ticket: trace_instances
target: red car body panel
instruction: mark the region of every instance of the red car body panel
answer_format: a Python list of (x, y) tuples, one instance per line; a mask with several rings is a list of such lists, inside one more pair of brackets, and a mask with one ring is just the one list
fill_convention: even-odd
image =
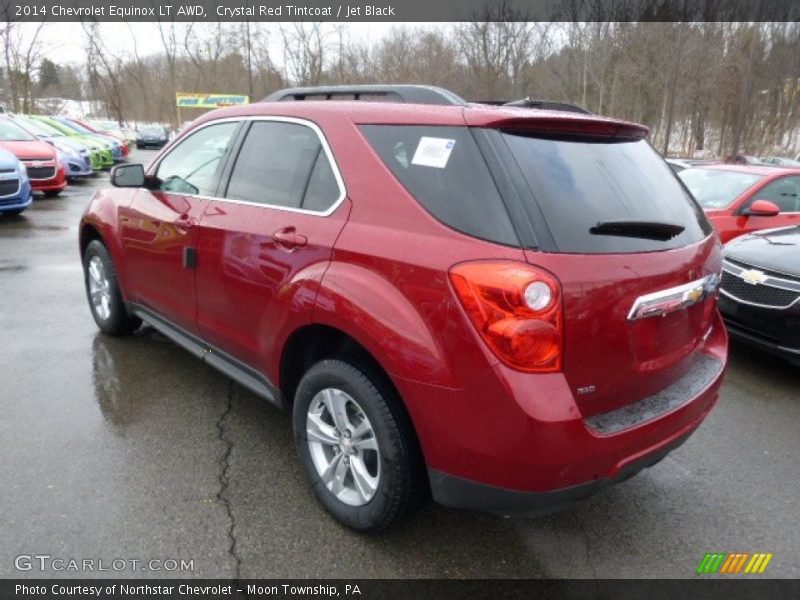
[[(295, 117), (313, 121), (325, 133), (347, 190), (347, 198), (327, 217), (245, 204), (143, 190), (116, 190), (95, 195), (82, 224), (96, 228), (111, 248), (126, 301), (142, 304), (262, 373), (277, 386), (281, 385), (281, 362), (286, 341), (305, 325), (323, 325), (343, 332), (365, 347), (391, 378), (406, 405), (429, 468), (483, 484), (521, 491), (549, 491), (616, 476), (627, 465), (671, 444), (696, 428), (716, 401), (723, 371), (678, 407), (640, 425), (604, 436), (587, 427), (586, 418), (629, 405), (684, 377), (693, 359), (703, 354), (725, 364), (728, 341), (712, 296), (682, 312), (631, 323), (626, 316), (637, 297), (690, 282), (720, 271), (720, 245), (716, 235), (672, 251), (611, 255), (536, 253), (477, 239), (445, 226), (425, 210), (396, 179), (359, 132), (359, 124), (469, 125), (475, 127), (497, 127), (545, 120), (647, 131), (640, 126), (591, 116), (530, 110), (519, 111), (474, 107), (415, 106), (362, 102), (281, 102), (232, 107), (206, 114), (163, 149), (154, 162), (207, 120), (264, 115)], [(477, 259), (497, 259), (537, 265), (557, 275), (564, 290), (564, 372), (526, 375), (501, 363), (479, 336), (454, 293), (447, 273), (454, 264)], [(272, 234), (288, 228), (307, 238), (307, 245), (295, 250), (277, 246)], [(197, 269), (182, 266), (182, 248), (197, 246)], [(596, 384), (593, 394), (579, 397), (575, 389)]]
[[(0, 147), (10, 151), (28, 168), (31, 186), (34, 191), (59, 191), (64, 189), (67, 184), (65, 169), (58, 161), (56, 150), (49, 143), (38, 141), (6, 141), (0, 142)], [(54, 173), (51, 177), (39, 178), (34, 177), (35, 172), (30, 170), (40, 168), (54, 167)]]
[(723, 243), (726, 243), (734, 238), (757, 230), (789, 226), (800, 224), (800, 212), (782, 212), (774, 216), (749, 216), (741, 212), (754, 201), (759, 199), (759, 192), (771, 183), (785, 176), (800, 176), (800, 169), (779, 168), (762, 166), (736, 165), (708, 165), (701, 168), (708, 169), (731, 171), (763, 175), (762, 179), (741, 194), (726, 209), (706, 209), (706, 214), (718, 233)]

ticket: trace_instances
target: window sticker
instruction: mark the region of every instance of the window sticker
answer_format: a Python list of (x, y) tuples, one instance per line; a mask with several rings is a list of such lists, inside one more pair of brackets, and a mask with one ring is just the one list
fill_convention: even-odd
[(413, 165), (432, 167), (442, 169), (446, 167), (455, 144), (455, 140), (449, 139), (429, 137), (421, 137), (412, 161)]

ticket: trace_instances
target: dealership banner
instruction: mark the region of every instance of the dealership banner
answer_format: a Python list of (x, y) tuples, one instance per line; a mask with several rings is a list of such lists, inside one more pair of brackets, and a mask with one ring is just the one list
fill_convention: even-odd
[(176, 93), (176, 106), (179, 108), (215, 108), (238, 105), (244, 105), (249, 103), (249, 96), (245, 95), (224, 94)]
[(677, 598), (722, 598), (726, 600), (778, 598), (797, 598), (800, 594), (800, 580), (739, 579), (617, 580), (552, 580), (548, 579), (500, 580), (493, 579), (465, 580), (436, 579), (416, 580), (342, 579), (318, 580), (287, 580), (265, 579), (258, 580), (120, 579), (30, 579), (26, 580), (0, 580), (0, 597), (5, 600), (14, 598), (34, 600), (93, 598), (105, 600), (166, 599), (219, 600), (228, 598), (257, 600), (268, 599), (335, 598), (353, 600), (428, 600), (452, 599), (465, 600), (544, 600), (565, 598), (631, 600), (673, 600)]
[(1, 0), (6, 21), (62, 22), (69, 21), (143, 22), (150, 21), (217, 22), (264, 21), (366, 22), (375, 21), (429, 22), (482, 21), (724, 21), (736, 22), (798, 21), (800, 17), (800, 3), (795, 0), (691, 0), (594, 0), (590, 2), (567, 2), (563, 0), (439, 0), (293, 0), (239, 0), (232, 2), (221, 0), (59, 0), (50, 3), (38, 0)]

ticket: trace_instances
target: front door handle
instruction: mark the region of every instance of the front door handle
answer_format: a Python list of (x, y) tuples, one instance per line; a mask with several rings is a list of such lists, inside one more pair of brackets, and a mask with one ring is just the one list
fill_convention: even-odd
[(175, 228), (187, 234), (196, 224), (196, 220), (188, 214), (183, 213), (185, 214), (181, 214), (175, 222)]
[(292, 250), (297, 248), (306, 246), (308, 242), (307, 237), (297, 233), (295, 227), (287, 227), (276, 231), (273, 235), (273, 239), (276, 244), (286, 249)]

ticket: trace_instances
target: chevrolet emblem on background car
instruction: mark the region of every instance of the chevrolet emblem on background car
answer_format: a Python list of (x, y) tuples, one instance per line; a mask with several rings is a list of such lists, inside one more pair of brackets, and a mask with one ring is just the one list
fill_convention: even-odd
[(754, 269), (748, 269), (750, 270), (745, 270), (740, 273), (740, 276), (744, 282), (753, 285), (757, 285), (765, 282), (769, 278), (766, 274), (761, 271)]

